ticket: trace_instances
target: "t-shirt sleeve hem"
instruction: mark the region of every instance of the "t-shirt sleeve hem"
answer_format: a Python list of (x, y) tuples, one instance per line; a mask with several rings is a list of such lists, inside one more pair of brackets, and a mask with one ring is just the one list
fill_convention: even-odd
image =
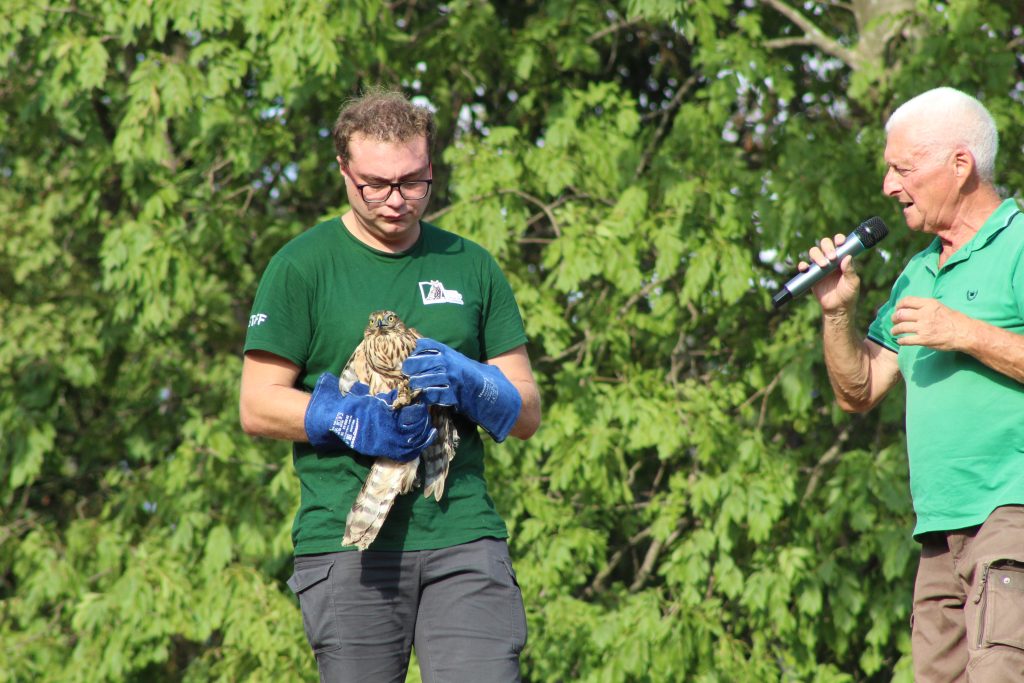
[(305, 360), (281, 346), (263, 341), (252, 341), (246, 343), (243, 349), (243, 354), (252, 351), (260, 351), (270, 353), (285, 359), (299, 367), (303, 367)]
[(893, 352), (898, 354), (899, 350), (898, 345), (892, 344), (878, 336), (868, 333), (866, 338)]
[(528, 340), (525, 334), (503, 343), (497, 344), (495, 346), (485, 349), (486, 357), (488, 358), (493, 358), (507, 352), (526, 344)]

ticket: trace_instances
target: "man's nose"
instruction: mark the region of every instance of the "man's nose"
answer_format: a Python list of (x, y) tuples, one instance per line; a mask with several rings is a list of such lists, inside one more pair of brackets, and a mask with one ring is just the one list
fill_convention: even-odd
[(902, 186), (894, 169), (890, 168), (886, 172), (883, 181), (883, 193), (889, 196), (894, 196), (898, 194), (902, 191)]
[(402, 195), (399, 187), (395, 186), (390, 195), (385, 202), (386, 205), (393, 208), (402, 206), (406, 201)]

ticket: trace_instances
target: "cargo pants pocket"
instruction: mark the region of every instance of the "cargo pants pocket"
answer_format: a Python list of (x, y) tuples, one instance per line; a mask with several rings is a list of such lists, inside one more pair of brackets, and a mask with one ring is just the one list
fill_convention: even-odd
[(340, 631), (336, 616), (330, 572), (334, 565), (334, 560), (309, 557), (297, 557), (295, 561), (295, 570), (287, 584), (298, 598), (302, 614), (304, 629), (310, 646), (315, 654), (341, 648)]
[(499, 562), (511, 582), (510, 619), (510, 624), (512, 632), (512, 649), (515, 655), (520, 655), (527, 642), (527, 623), (524, 602), (517, 577), (509, 559), (501, 558)]
[(1024, 563), (1007, 560), (1000, 560), (991, 563), (988, 568), (984, 588), (982, 630), (980, 641), (982, 647), (1001, 645), (1024, 649)]

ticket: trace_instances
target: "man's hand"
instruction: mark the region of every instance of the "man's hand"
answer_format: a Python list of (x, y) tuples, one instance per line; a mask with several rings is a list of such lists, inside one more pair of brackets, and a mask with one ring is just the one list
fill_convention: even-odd
[[(846, 312), (853, 307), (856, 302), (859, 290), (860, 281), (853, 263), (853, 256), (847, 256), (840, 263), (839, 268), (825, 276), (813, 285), (812, 290), (826, 315), (837, 312)], [(832, 238), (822, 238), (818, 244), (809, 250), (808, 258), (821, 268), (825, 268), (837, 258), (836, 247), (842, 245), (846, 239), (845, 235), (837, 234)], [(810, 267), (808, 263), (801, 261), (798, 265), (798, 270), (804, 272)]]
[(496, 367), (472, 360), (444, 344), (428, 338), (420, 338), (413, 352), (403, 363), (403, 372), (408, 376), (410, 389), (421, 391), (426, 403), (450, 406), (483, 427), (497, 441), (504, 441), (518, 418), (522, 405), (522, 399), (517, 389)]
[(922, 346), (943, 351), (957, 351), (965, 349), (971, 332), (973, 320), (966, 315), (948, 307), (931, 298), (905, 297), (899, 301), (891, 318), (894, 324), (892, 332), (900, 345)]
[(395, 392), (371, 395), (366, 384), (357, 382), (346, 395), (340, 393), (338, 376), (325, 372), (319, 377), (307, 409), (304, 423), (308, 440), (318, 450), (336, 450), (342, 444), (363, 455), (387, 457), (399, 461), (408, 461), (418, 456), (437, 436), (425, 404), (415, 403), (397, 410), (392, 408)]

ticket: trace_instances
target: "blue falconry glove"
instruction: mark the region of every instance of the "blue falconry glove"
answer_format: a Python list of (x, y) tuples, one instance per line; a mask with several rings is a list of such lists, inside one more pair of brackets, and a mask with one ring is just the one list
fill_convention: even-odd
[(422, 338), (417, 341), (414, 351), (403, 363), (403, 372), (408, 376), (410, 389), (421, 391), (426, 403), (452, 407), (482, 427), (498, 442), (505, 440), (519, 416), (523, 401), (519, 392), (497, 367), (478, 362), (433, 339)]
[(338, 376), (325, 372), (318, 379), (305, 415), (304, 425), (308, 440), (319, 451), (337, 450), (342, 444), (363, 455), (385, 457), (402, 462), (412, 460), (437, 437), (437, 431), (433, 426), (427, 407), (424, 403), (415, 403), (396, 410), (391, 405), (396, 391), (372, 395), (365, 383), (355, 383), (348, 393), (343, 395), (340, 390)]

